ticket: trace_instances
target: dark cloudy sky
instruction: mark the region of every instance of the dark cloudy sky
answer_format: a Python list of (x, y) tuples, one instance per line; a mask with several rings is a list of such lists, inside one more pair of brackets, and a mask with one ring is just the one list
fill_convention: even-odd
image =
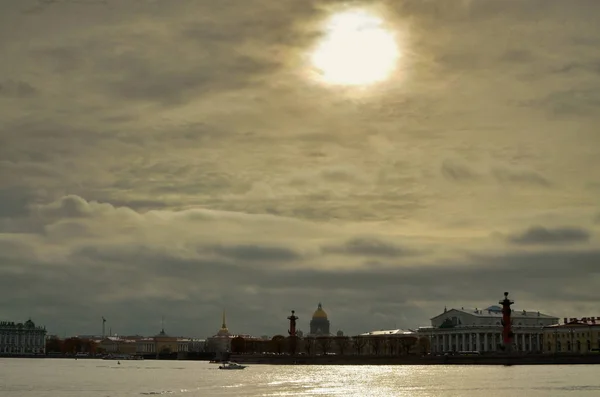
[[(374, 329), (425, 325), (446, 306), (482, 307), (496, 302), (509, 290), (519, 308), (538, 310), (561, 317), (599, 315), (600, 288), (600, 2), (596, 0), (411, 0), (348, 2), (317, 0), (14, 0), (0, 3), (0, 318), (22, 322), (30, 316), (56, 334), (100, 333), (102, 315), (115, 333), (158, 333), (163, 314), (167, 333), (206, 337), (219, 329), (221, 310), (226, 309), (232, 332), (271, 334), (286, 332), (288, 311), (295, 308), (304, 331), (319, 300), (329, 314), (333, 329), (352, 334)], [(349, 7), (377, 12), (396, 39), (400, 54), (395, 70), (386, 81), (366, 86), (341, 86), (317, 80), (309, 55), (325, 34), (324, 20)]]

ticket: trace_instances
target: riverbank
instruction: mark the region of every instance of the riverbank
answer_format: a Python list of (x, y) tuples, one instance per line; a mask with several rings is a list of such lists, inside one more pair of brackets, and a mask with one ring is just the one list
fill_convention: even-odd
[(532, 355), (515, 355), (511, 356), (503, 355), (457, 356), (375, 356), (353, 355), (298, 356), (280, 355), (231, 355), (230, 360), (240, 363), (247, 364), (288, 365), (573, 365), (577, 364), (581, 365), (600, 364), (600, 355), (596, 354), (578, 355), (530, 354)]

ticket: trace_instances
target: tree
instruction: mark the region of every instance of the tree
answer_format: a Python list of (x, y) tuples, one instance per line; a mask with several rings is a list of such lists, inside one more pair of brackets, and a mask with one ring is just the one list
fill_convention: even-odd
[(304, 339), (304, 348), (307, 355), (311, 355), (312, 352), (314, 352), (315, 339), (312, 337), (307, 337), (305, 338)]
[(378, 355), (381, 348), (382, 341), (381, 338), (377, 337), (372, 337), (369, 339), (369, 343), (373, 354)]
[(417, 338), (407, 337), (409, 338), (403, 338), (401, 339), (401, 343), (402, 349), (405, 354), (409, 354), (412, 347), (416, 345), (417, 343)]
[(349, 338), (344, 336), (339, 336), (334, 339), (334, 340), (340, 354), (340, 355), (344, 355), (345, 351), (348, 349), (349, 343)]
[(365, 338), (360, 336), (356, 336), (352, 338), (353, 347), (356, 352), (356, 354), (360, 355), (361, 354), (363, 349), (367, 342)]
[(79, 338), (75, 337), (71, 337), (64, 340), (62, 345), (62, 349), (63, 353), (68, 354), (73, 354), (77, 352), (82, 351), (82, 342)]
[(389, 355), (394, 355), (398, 354), (398, 352), (400, 344), (399, 339), (396, 337), (392, 336), (387, 339), (386, 343), (386, 347)]
[(331, 338), (327, 336), (322, 336), (317, 338), (320, 349), (323, 354), (327, 354), (330, 351), (331, 347)]
[(49, 338), (46, 341), (46, 352), (49, 353), (56, 353), (63, 352), (63, 341), (57, 337), (54, 336)]
[(287, 349), (290, 354), (293, 355), (296, 353), (298, 347), (299, 341), (299, 340), (298, 336), (293, 335), (295, 336), (290, 336), (286, 338), (286, 341), (288, 349)]
[(420, 337), (417, 342), (419, 346), (419, 348), (422, 354), (426, 354), (430, 352), (431, 346), (430, 339), (427, 337)]
[(231, 340), (231, 352), (236, 354), (240, 354), (245, 352), (246, 350), (246, 342), (244, 338), (240, 336), (237, 336)]
[(283, 335), (275, 335), (271, 340), (271, 350), (276, 353), (281, 354), (283, 350), (284, 346), (285, 338)]

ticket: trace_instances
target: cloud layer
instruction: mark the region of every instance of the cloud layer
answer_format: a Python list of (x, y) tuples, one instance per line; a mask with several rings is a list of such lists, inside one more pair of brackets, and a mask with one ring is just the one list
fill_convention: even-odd
[(18, 321), (30, 316), (56, 333), (98, 333), (104, 315), (116, 333), (158, 333), (163, 314), (170, 333), (205, 336), (217, 330), (222, 309), (227, 311), (231, 330), (259, 334), (285, 333), (287, 312), (295, 308), (305, 329), (319, 300), (328, 312), (334, 328), (350, 333), (395, 326), (422, 326), (445, 306), (480, 306), (494, 303), (508, 289), (520, 307), (566, 317), (592, 315), (600, 247), (598, 237), (600, 146), (598, 109), (600, 84), (600, 29), (595, 18), (600, 9), (596, 1), (476, 1), (410, 0), (354, 3), (381, 15), (396, 33), (402, 54), (396, 73), (380, 85), (355, 89), (322, 85), (306, 58), (323, 33), (323, 20), (349, 5), (335, 1), (177, 1), (25, 1), (0, 4), (0, 232), (0, 285), (9, 298), (0, 305), (3, 318)]

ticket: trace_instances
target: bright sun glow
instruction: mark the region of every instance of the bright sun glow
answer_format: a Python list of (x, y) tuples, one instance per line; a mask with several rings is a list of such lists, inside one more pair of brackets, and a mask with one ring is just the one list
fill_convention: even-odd
[(363, 11), (347, 11), (333, 16), (328, 25), (328, 33), (317, 47), (312, 56), (312, 62), (324, 81), (331, 84), (348, 85), (365, 85), (375, 83), (387, 78), (395, 67), (399, 54), (398, 48), (393, 35), (383, 27), (383, 21), (375, 16)]

